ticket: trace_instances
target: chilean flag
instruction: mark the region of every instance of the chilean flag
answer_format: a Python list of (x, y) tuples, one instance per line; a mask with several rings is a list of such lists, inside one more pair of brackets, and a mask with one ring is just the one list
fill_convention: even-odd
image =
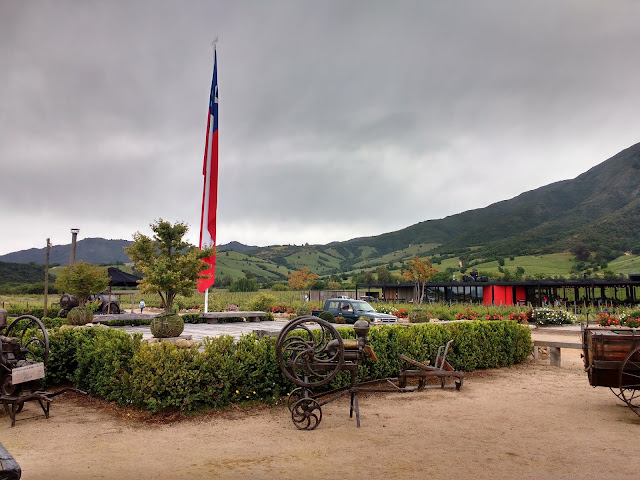
[[(217, 71), (217, 54), (214, 49), (214, 64), (208, 114), (203, 171), (204, 179), (203, 198), (201, 215), (200, 248), (216, 246), (216, 222), (218, 179), (218, 94)], [(201, 277), (197, 279), (198, 289), (202, 294), (215, 283), (215, 270), (216, 258), (215, 254), (202, 260), (210, 266), (199, 273)]]

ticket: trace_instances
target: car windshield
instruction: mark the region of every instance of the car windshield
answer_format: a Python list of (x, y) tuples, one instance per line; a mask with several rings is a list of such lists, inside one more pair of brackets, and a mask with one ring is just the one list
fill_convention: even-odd
[(358, 311), (367, 312), (374, 312), (376, 311), (371, 305), (366, 302), (362, 301), (354, 301), (352, 302), (354, 309), (354, 310)]

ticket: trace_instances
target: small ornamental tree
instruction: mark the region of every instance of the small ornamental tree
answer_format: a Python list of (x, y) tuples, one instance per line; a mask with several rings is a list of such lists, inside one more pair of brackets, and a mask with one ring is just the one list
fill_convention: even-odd
[(432, 268), (429, 258), (423, 260), (417, 256), (407, 262), (408, 269), (403, 270), (403, 277), (408, 281), (413, 281), (415, 284), (415, 300), (418, 306), (421, 306), (425, 289), (425, 285), (433, 276), (437, 272), (435, 268)]
[(294, 290), (308, 290), (315, 284), (319, 277), (319, 275), (314, 273), (310, 273), (308, 267), (304, 267), (297, 271), (291, 272), (288, 276), (289, 282), (289, 286)]
[(133, 235), (134, 242), (124, 249), (135, 264), (135, 268), (143, 274), (143, 278), (139, 283), (139, 290), (143, 293), (150, 293), (157, 292), (160, 296), (166, 312), (171, 312), (175, 298), (179, 294), (188, 297), (194, 293), (199, 272), (209, 267), (202, 259), (211, 256), (214, 251), (211, 247), (201, 250), (183, 240), (184, 235), (188, 232), (188, 225), (179, 221), (173, 225), (169, 222), (160, 219), (150, 225), (154, 233), (152, 239), (138, 232)]
[(56, 278), (55, 285), (60, 292), (66, 292), (71, 294), (77, 298), (80, 304), (84, 306), (88, 297), (92, 294), (102, 292), (108, 286), (109, 280), (106, 268), (99, 267), (87, 262), (82, 261), (78, 261), (71, 265), (67, 266), (62, 269)]

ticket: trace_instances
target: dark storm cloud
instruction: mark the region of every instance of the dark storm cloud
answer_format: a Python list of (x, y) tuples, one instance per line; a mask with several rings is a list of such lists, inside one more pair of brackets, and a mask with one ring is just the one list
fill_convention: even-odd
[[(192, 224), (191, 240), (196, 244), (202, 184), (201, 169), (212, 63), (210, 42), (218, 34), (220, 101), (220, 178), (218, 240), (251, 243), (319, 243), (381, 233), (488, 204), (558, 180), (574, 177), (637, 141), (634, 106), (639, 103), (638, 2), (562, 1), (504, 1), (474, 2), (186, 2), (160, 1), (106, 2), (33, 1), (0, 3), (0, 226), (14, 233), (0, 241), (0, 253), (42, 245), (49, 235), (55, 243), (67, 243), (69, 227), (81, 227), (81, 235), (126, 239), (158, 217)], [(349, 220), (336, 221), (337, 212)]]

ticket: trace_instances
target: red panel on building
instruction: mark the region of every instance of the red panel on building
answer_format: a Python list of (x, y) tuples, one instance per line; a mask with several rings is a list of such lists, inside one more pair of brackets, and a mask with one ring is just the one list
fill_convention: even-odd
[(484, 305), (489, 305), (492, 303), (493, 299), (493, 288), (495, 288), (491, 285), (485, 285), (483, 288), (483, 301)]

